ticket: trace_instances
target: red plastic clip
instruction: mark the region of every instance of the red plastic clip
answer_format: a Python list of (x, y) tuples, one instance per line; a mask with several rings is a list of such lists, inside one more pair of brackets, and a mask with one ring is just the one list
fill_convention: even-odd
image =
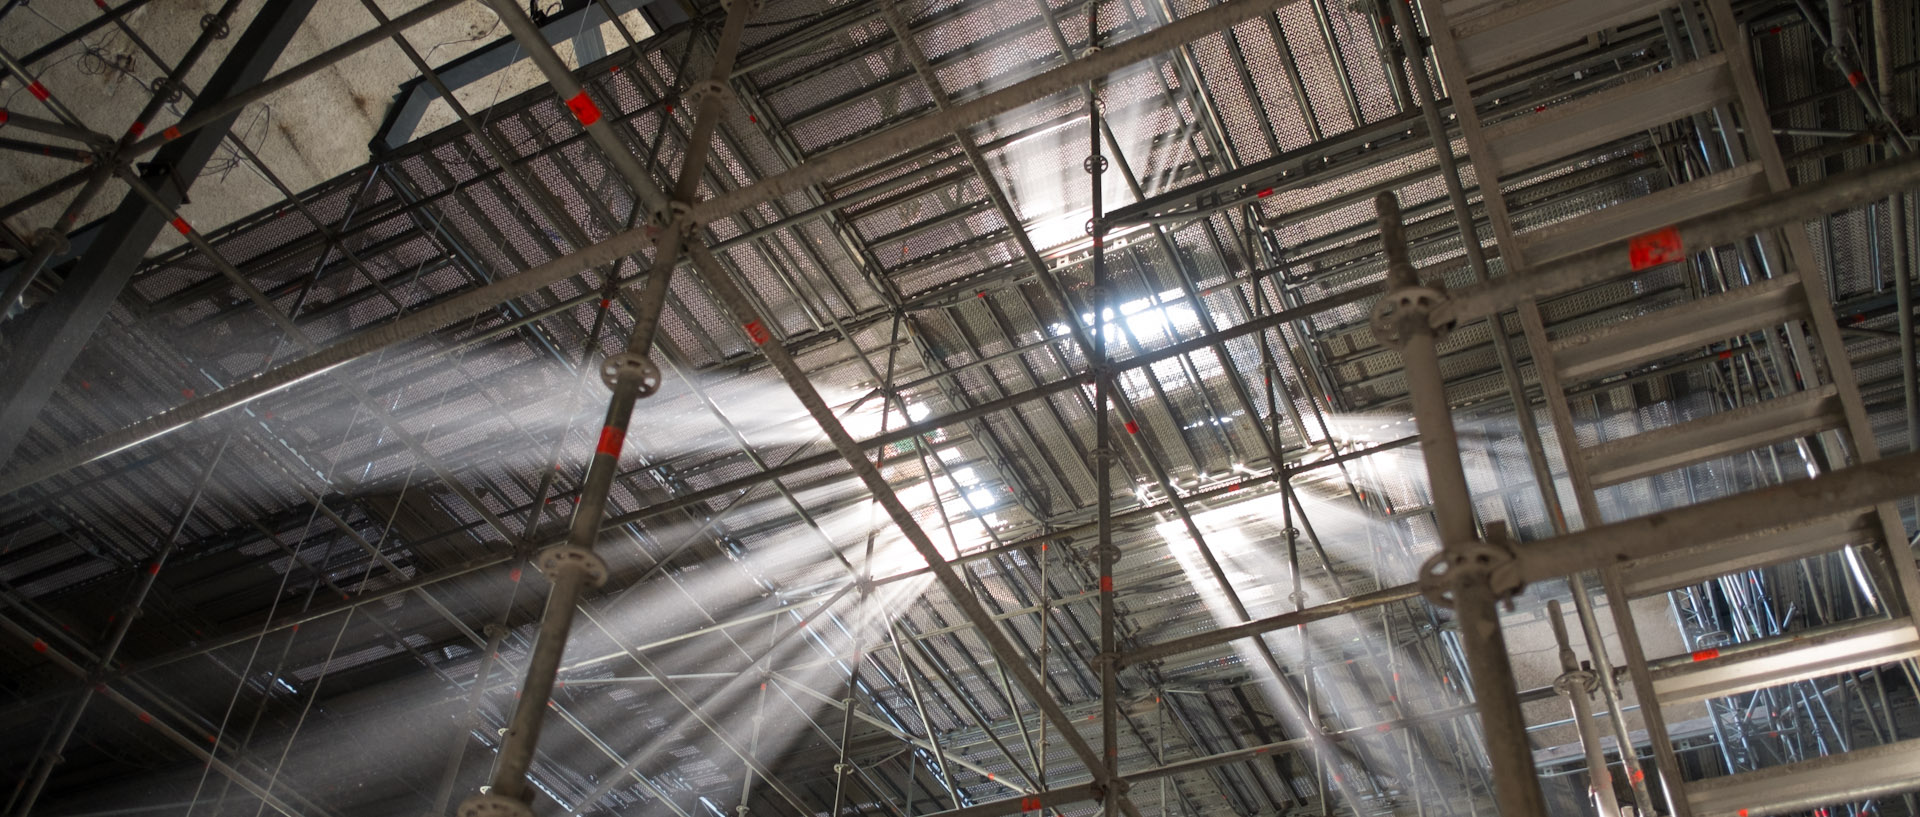
[(757, 345), (763, 345), (771, 339), (771, 334), (759, 320), (754, 320), (743, 324), (743, 328), (751, 340)]
[(605, 426), (602, 430), (595, 453), (605, 454), (618, 459), (624, 444), (625, 431), (611, 426)]
[(1684, 246), (1679, 232), (1672, 225), (1629, 239), (1629, 262), (1631, 271), (1639, 271), (1652, 267), (1681, 260), (1684, 256)]
[(570, 99), (565, 103), (583, 127), (598, 122), (601, 118), (601, 111), (589, 96), (586, 91), (582, 91)]

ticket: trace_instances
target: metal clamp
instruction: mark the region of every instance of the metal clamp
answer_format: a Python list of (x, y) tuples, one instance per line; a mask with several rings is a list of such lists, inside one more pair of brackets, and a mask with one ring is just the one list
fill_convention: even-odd
[(1424, 563), (1420, 568), (1418, 582), (1422, 595), (1435, 606), (1451, 609), (1453, 605), (1451, 590), (1456, 583), (1482, 578), (1487, 581), (1495, 598), (1502, 600), (1511, 599), (1524, 589), (1524, 580), (1520, 577), (1518, 559), (1502, 522), (1488, 524), (1487, 541), (1476, 541), (1447, 547)]
[(51, 248), (50, 255), (57, 255), (66, 253), (70, 246), (68, 239), (64, 233), (48, 228), (39, 228), (33, 232), (31, 244), (36, 249)]
[(692, 83), (686, 92), (685, 97), (689, 107), (696, 109), (710, 99), (718, 103), (724, 103), (732, 94), (730, 87), (725, 82), (715, 79), (709, 78)]
[(164, 104), (171, 104), (179, 102), (183, 95), (181, 87), (171, 80), (165, 77), (158, 77), (150, 84), (150, 93)]
[(637, 397), (647, 397), (657, 392), (662, 382), (662, 374), (658, 366), (645, 355), (632, 351), (624, 351), (607, 357), (601, 364), (600, 371), (602, 382), (610, 389), (617, 389), (622, 381), (635, 383)]
[(588, 588), (597, 588), (605, 584), (608, 577), (608, 569), (603, 560), (590, 550), (569, 544), (563, 544), (547, 548), (539, 554), (536, 564), (539, 570), (551, 580), (557, 580), (562, 571), (583, 570)]
[(1399, 287), (1382, 295), (1372, 306), (1369, 322), (1376, 339), (1391, 346), (1398, 347), (1404, 345), (1408, 337), (1415, 329), (1424, 326), (1433, 332), (1435, 341), (1443, 340), (1451, 327), (1451, 323), (1438, 327), (1431, 326), (1431, 315), (1449, 300), (1443, 292), (1423, 286)]
[(1570, 697), (1578, 697), (1573, 693), (1578, 692), (1582, 695), (1591, 695), (1596, 692), (1598, 685), (1598, 677), (1594, 672), (1584, 669), (1564, 672), (1553, 680), (1552, 685), (1555, 690)]
[(230, 27), (224, 15), (209, 14), (202, 14), (199, 23), (203, 31), (209, 32), (214, 39), (219, 40), (227, 38), (230, 33)]
[(529, 804), (518, 799), (491, 793), (469, 796), (460, 804), (456, 812), (456, 817), (535, 817)]
[(672, 229), (679, 233), (683, 238), (692, 234), (695, 226), (691, 205), (681, 201), (674, 201), (667, 204), (665, 209), (655, 211), (650, 215), (654, 234), (663, 229)]

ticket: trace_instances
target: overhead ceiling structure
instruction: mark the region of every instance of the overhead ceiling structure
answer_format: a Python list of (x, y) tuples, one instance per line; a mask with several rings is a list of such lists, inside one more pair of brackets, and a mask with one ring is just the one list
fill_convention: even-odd
[[(0, 748), (10, 815), (899, 817), (1333, 815), (1920, 815), (1920, 751), (1914, 263), (1920, 9), (1890, 0), (1359, 0), (878, 0), (427, 2), (100, 0), (93, 9), (1, 2), (6, 188), (0, 378)], [(312, 110), (260, 137), (262, 103)], [(301, 191), (289, 179), (353, 168)]]

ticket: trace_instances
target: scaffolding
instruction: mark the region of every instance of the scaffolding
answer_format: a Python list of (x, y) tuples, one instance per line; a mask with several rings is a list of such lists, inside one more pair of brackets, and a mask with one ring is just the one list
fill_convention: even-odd
[[(431, 0), (391, 16), (369, 0), (367, 31), (274, 73), (273, 60), (315, 3), (273, 4), (244, 23), (227, 1), (174, 61), (140, 39), (131, 0), (4, 67), (46, 114), (6, 113), (35, 140), (2, 146), (81, 162), (0, 215), (67, 201), (51, 229), (5, 234), (7, 394), (0, 408), (0, 628), (9, 634), (10, 815), (270, 810), (291, 817), (410, 814), (937, 815), (1636, 815), (1913, 814), (1920, 784), (1914, 342), (1912, 319), (1914, 9), (1765, 0), (1335, 3), (1320, 0), (683, 3), (679, 22), (640, 38), (601, 0), (625, 47), (574, 69), (553, 48), (545, 14), (485, 0), (546, 85), (470, 112), (404, 33), (458, 2)], [(180, 212), (197, 165), (226, 143), (269, 180), (274, 173), (228, 130), (243, 108), (384, 43), (393, 43), (458, 120), (316, 188), (204, 233)], [(107, 26), (138, 42), (165, 78), (118, 139), (44, 77), (49, 57)], [(70, 253), (61, 236), (111, 183), (126, 187), (121, 241)], [(182, 110), (168, 105), (205, 49), (236, 31), (242, 42)], [(184, 246), (146, 258), (159, 229), (178, 230)]]

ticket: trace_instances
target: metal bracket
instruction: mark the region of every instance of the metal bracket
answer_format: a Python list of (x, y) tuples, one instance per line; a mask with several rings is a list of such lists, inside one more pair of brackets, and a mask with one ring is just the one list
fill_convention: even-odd
[(610, 390), (616, 389), (623, 380), (636, 384), (636, 394), (643, 399), (657, 392), (662, 382), (662, 374), (659, 368), (645, 355), (632, 351), (624, 351), (605, 358), (600, 367), (601, 380)]
[(604, 561), (590, 550), (569, 544), (562, 544), (545, 549), (539, 555), (536, 563), (541, 572), (551, 580), (557, 579), (560, 572), (570, 570), (584, 570), (587, 587), (596, 588), (604, 585), (608, 577), (608, 569)]
[(1520, 574), (1516, 553), (1503, 523), (1494, 522), (1487, 525), (1487, 540), (1449, 546), (1423, 563), (1420, 569), (1418, 582), (1422, 595), (1435, 606), (1451, 609), (1454, 603), (1449, 591), (1459, 582), (1480, 579), (1487, 581), (1496, 599), (1509, 600), (1524, 589), (1525, 583)]
[(487, 793), (472, 796), (463, 801), (457, 809), (456, 817), (535, 817), (530, 805), (517, 799), (497, 794)]
[(1372, 306), (1369, 322), (1376, 339), (1392, 347), (1405, 346), (1408, 335), (1423, 325), (1433, 332), (1435, 341), (1443, 340), (1452, 327), (1451, 322), (1435, 328), (1431, 323), (1431, 316), (1449, 300), (1443, 292), (1425, 286), (1408, 286), (1394, 289), (1381, 296)]
[(693, 219), (691, 206), (687, 202), (675, 201), (667, 204), (666, 209), (654, 211), (651, 215), (653, 230), (652, 234), (657, 235), (658, 230), (669, 229), (677, 231), (683, 238), (692, 234), (696, 225)]
[(199, 23), (202, 30), (209, 32), (214, 39), (219, 40), (226, 39), (230, 33), (230, 28), (225, 16), (208, 13), (201, 16)]
[(696, 109), (710, 99), (718, 103), (723, 103), (732, 96), (732, 90), (725, 82), (715, 79), (710, 78), (691, 83), (684, 97), (689, 107)]
[(1553, 689), (1574, 698), (1573, 692), (1577, 690), (1586, 695), (1594, 694), (1598, 687), (1598, 677), (1594, 672), (1586, 670), (1576, 670), (1563, 673), (1552, 682)]
[(70, 246), (65, 233), (48, 228), (40, 228), (34, 231), (32, 238), (32, 244), (35, 250), (51, 246), (50, 257), (66, 254)]

